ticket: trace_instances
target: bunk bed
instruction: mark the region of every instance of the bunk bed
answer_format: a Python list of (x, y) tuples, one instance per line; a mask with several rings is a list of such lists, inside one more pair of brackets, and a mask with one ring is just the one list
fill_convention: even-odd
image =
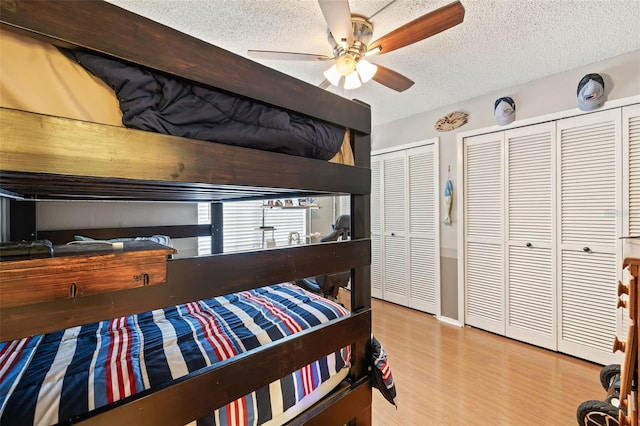
[[(305, 299), (316, 300), (285, 283), (309, 276), (351, 270), (350, 312), (342, 312), (324, 322), (148, 389), (138, 392), (61, 422), (78, 421), (88, 424), (187, 424), (328, 356), (347, 355), (348, 376), (312, 405), (288, 421), (292, 424), (371, 424), (371, 384), (369, 374), (371, 343), (370, 278), (370, 113), (369, 106), (337, 96), (105, 2), (1, 2), (0, 29), (69, 49), (90, 52), (147, 70), (324, 123), (343, 127), (354, 165), (337, 164), (319, 159), (194, 139), (73, 118), (4, 107), (0, 108), (2, 140), (0, 147), (0, 192), (10, 203), (9, 233), (11, 239), (37, 240), (46, 236), (37, 230), (34, 204), (41, 200), (123, 200), (201, 202), (212, 202), (214, 220), (210, 227), (180, 227), (173, 236), (211, 234), (215, 255), (195, 258), (170, 258), (166, 249), (152, 250), (153, 256), (136, 256), (137, 247), (126, 242), (122, 254), (94, 253), (65, 258), (65, 250), (56, 251), (53, 258), (22, 260), (1, 264), (0, 273), (30, 279), (17, 298), (0, 297), (0, 342), (18, 341), (47, 333), (60, 333), (88, 324), (139, 316), (176, 306), (190, 306), (208, 300), (212, 303), (269, 292), (292, 292)], [(221, 202), (229, 200), (303, 197), (349, 193), (351, 200), (351, 241), (228, 254), (221, 254)], [(158, 263), (159, 252), (162, 276), (151, 284), (146, 275), (139, 286), (72, 284), (66, 295), (44, 291), (53, 281), (60, 282), (69, 262), (78, 262), (78, 268), (96, 268), (95, 277), (116, 264), (127, 269), (127, 259)], [(171, 234), (172, 228), (100, 229), (96, 237), (129, 236), (151, 231)]]

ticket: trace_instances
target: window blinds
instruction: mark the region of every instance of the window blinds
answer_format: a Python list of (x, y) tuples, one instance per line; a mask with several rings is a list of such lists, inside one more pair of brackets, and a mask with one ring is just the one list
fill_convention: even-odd
[[(224, 252), (248, 251), (267, 247), (267, 240), (273, 238), (276, 246), (288, 246), (289, 232), (298, 232), (303, 240), (306, 233), (308, 209), (263, 208), (263, 200), (252, 200), (247, 201), (227, 202), (223, 203), (223, 240)], [(210, 223), (210, 205), (206, 203), (198, 203), (198, 224)], [(210, 237), (200, 237), (198, 241), (198, 255), (210, 254), (211, 244)], [(271, 229), (261, 230), (261, 226), (268, 227), (274, 227), (273, 232)]]

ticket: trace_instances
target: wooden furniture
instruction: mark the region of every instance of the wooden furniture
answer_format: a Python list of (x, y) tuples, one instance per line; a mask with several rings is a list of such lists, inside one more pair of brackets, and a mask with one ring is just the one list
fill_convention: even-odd
[(0, 309), (49, 301), (80, 297), (114, 291), (166, 283), (167, 267), (167, 258), (177, 250), (156, 243), (139, 241), (133, 241), (114, 246), (110, 244), (97, 243), (68, 245), (55, 247), (54, 256), (49, 258), (3, 260), (0, 264)]
[[(278, 197), (287, 198), (336, 194), (351, 194), (351, 241), (168, 261), (166, 283), (42, 301), (25, 301), (0, 309), (0, 341), (4, 341), (270, 284), (351, 269), (351, 315), (249, 352), (218, 367), (190, 375), (154, 393), (135, 396), (85, 419), (86, 424), (184, 424), (344, 346), (352, 345), (352, 364), (349, 382), (304, 412), (292, 422), (315, 424), (371, 424), (371, 388), (367, 371), (371, 327), (370, 296), (370, 107), (339, 97), (105, 2), (2, 2), (1, 28), (47, 40), (57, 45), (94, 51), (261, 102), (350, 128), (355, 167), (315, 160), (7, 109), (1, 109), (0, 184), (1, 195), (13, 199), (10, 234), (40, 238), (32, 208), (24, 209), (32, 213), (20, 216), (12, 213), (40, 199), (84, 199), (210, 202), (217, 206), (212, 232), (214, 241), (220, 241), (221, 201), (233, 199)], [(212, 274), (220, 286), (204, 285)], [(273, 173), (273, 164), (278, 164), (278, 173)]]
[(620, 350), (624, 352), (624, 361), (621, 367), (620, 400), (620, 407), (625, 409), (626, 413), (621, 410), (619, 416), (619, 426), (638, 426), (638, 375), (640, 364), (638, 360), (638, 320), (640, 316), (640, 304), (638, 298), (638, 278), (640, 274), (640, 258), (626, 258), (623, 263), (623, 268), (628, 270), (630, 276), (628, 284), (618, 283), (618, 290), (619, 301), (618, 306), (624, 308), (628, 314), (629, 327), (626, 341), (614, 340), (614, 352)]

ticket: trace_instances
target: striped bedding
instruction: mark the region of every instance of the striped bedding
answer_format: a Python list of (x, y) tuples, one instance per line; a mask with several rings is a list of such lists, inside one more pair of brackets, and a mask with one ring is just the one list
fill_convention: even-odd
[[(87, 412), (141, 391), (161, 385), (201, 368), (310, 327), (348, 314), (347, 310), (337, 304), (307, 292), (293, 284), (285, 283), (87, 325), (38, 336), (0, 343), (0, 425), (47, 425), (65, 422)], [(232, 403), (199, 420), (197, 424), (234, 425), (256, 425), (264, 423), (292, 406), (341, 369), (349, 367), (349, 348), (344, 348)]]

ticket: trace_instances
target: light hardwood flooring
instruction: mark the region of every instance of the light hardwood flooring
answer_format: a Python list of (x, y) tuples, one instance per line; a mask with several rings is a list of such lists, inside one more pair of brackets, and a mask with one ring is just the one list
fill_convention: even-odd
[[(577, 426), (576, 409), (581, 402), (591, 399), (605, 399), (606, 393), (598, 381), (601, 366), (469, 327), (463, 328), (441, 322), (430, 315), (379, 300), (372, 299), (373, 331), (386, 350), (397, 387), (399, 408), (397, 410), (383, 398), (377, 390), (373, 390), (373, 426), (411, 425), (438, 426), (479, 426), (492, 425), (518, 426), (528, 425)], [(340, 295), (340, 300), (349, 299), (346, 292)]]

